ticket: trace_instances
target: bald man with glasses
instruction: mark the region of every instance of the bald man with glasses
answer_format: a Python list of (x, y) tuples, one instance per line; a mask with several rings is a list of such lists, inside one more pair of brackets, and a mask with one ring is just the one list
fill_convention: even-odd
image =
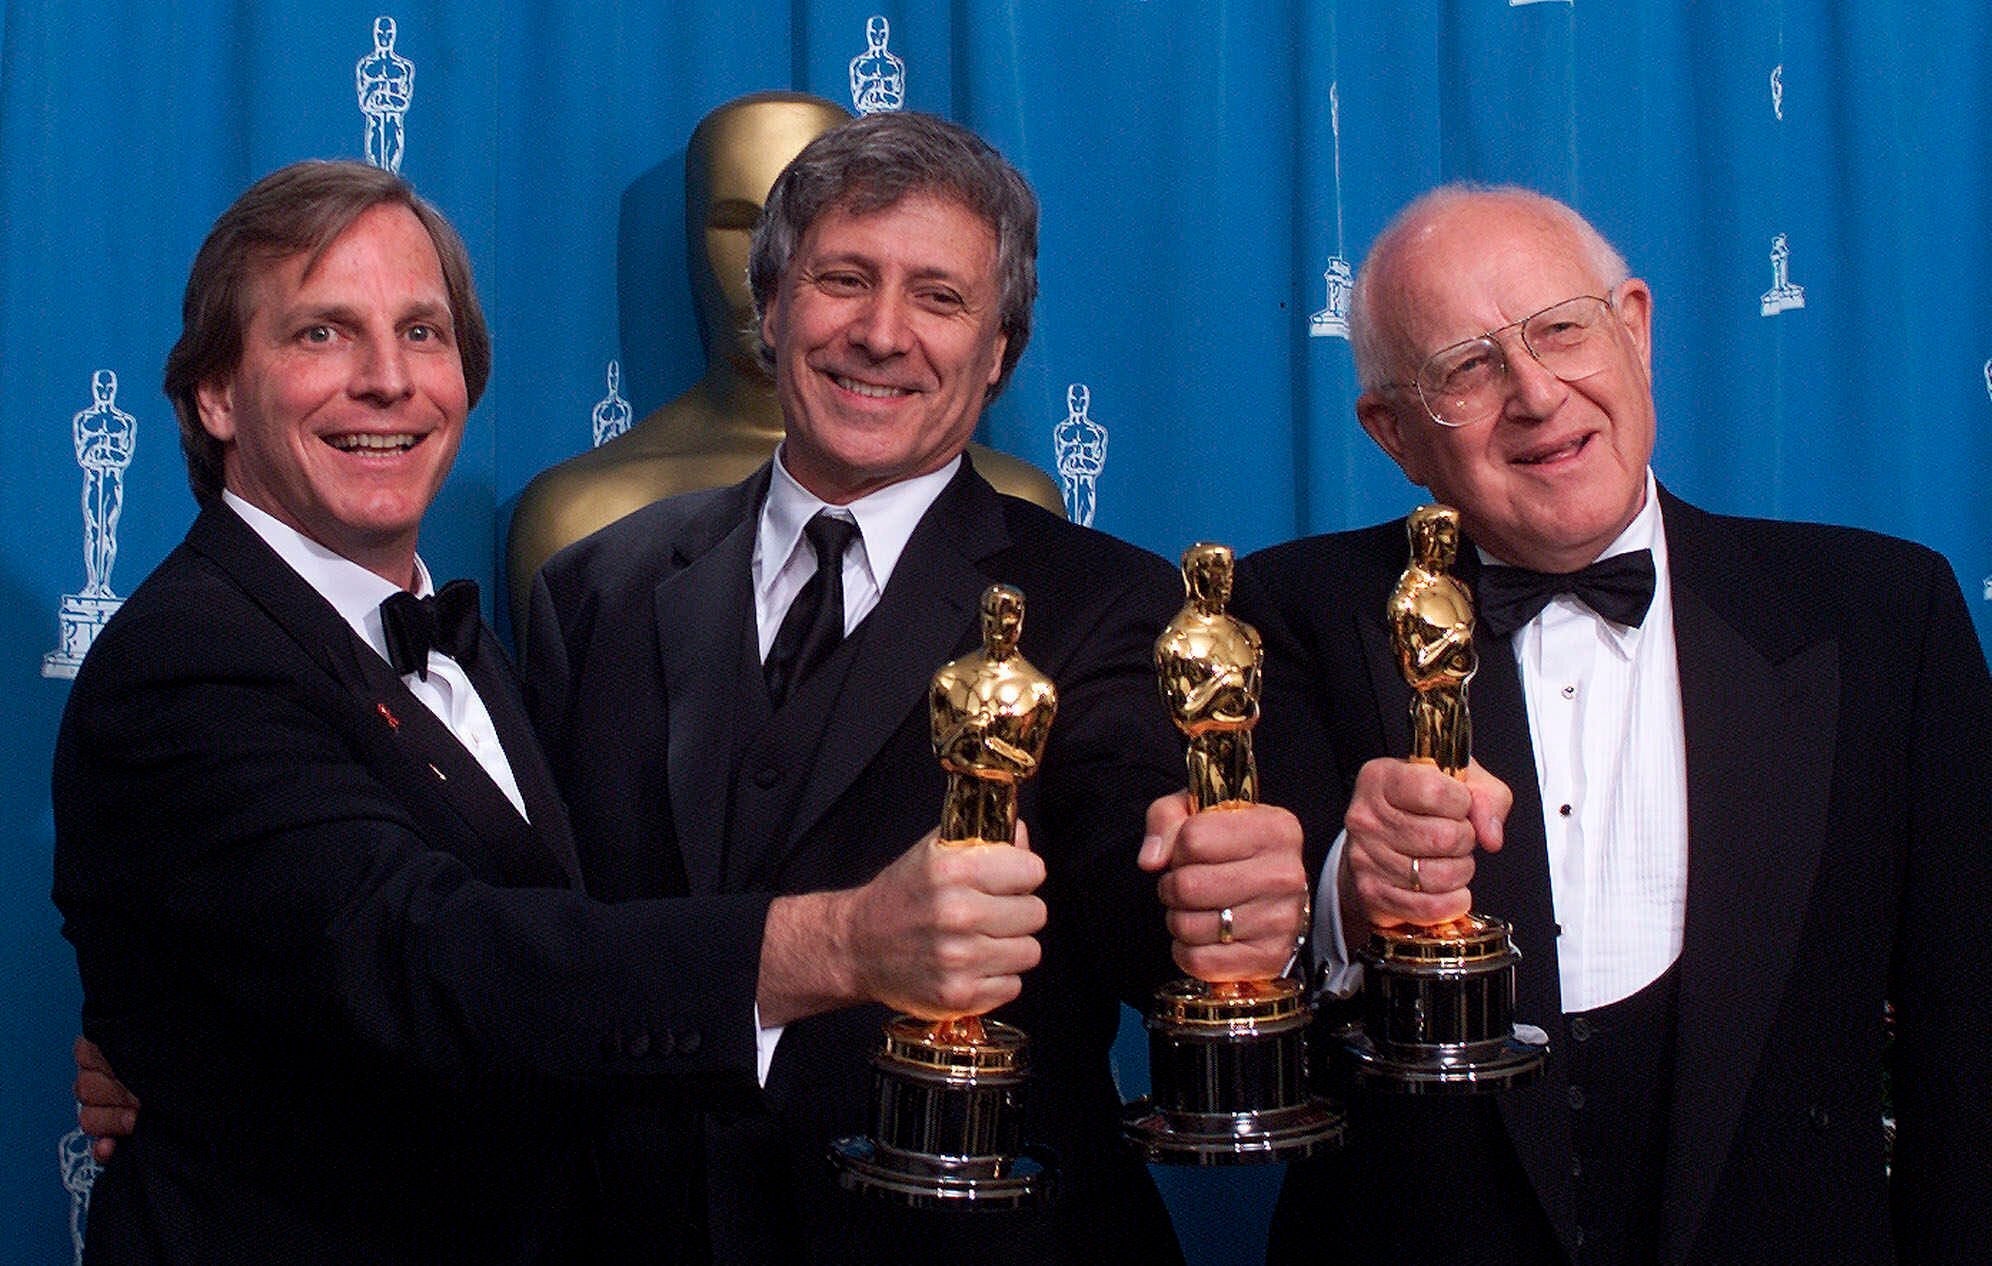
[[(1403, 758), (1411, 751), (1410, 692), (1390, 652), (1384, 607), (1407, 561), (1403, 521), (1281, 545), (1240, 563), (1236, 608), (1266, 640), (1263, 796), (1298, 813), (1319, 882), (1316, 939), (1325, 991), (1346, 997), (1361, 987), (1350, 953), (1374, 926), (1440, 924), (1477, 906), (1512, 919), (1522, 952), (1517, 1015), (1550, 1031), (1542, 1081), (1498, 1096), (1355, 1095), (1346, 1150), (1291, 1167), (1275, 1223), (1271, 1260), (1428, 1261), (1491, 1263), (1979, 1262), (1992, 1242), (1992, 1082), (1981, 1049), (1992, 1028), (1992, 950), (1978, 930), (1991, 908), (1992, 682), (1951, 568), (1930, 550), (1858, 530), (1714, 516), (1672, 497), (1652, 475), (1651, 290), (1576, 211), (1529, 190), (1450, 187), (1426, 194), (1381, 233), (1358, 277), (1351, 313), (1361, 425), (1414, 482), (1462, 513), (1457, 575), (1476, 597), (1479, 671), (1471, 690), (1476, 759), (1459, 780)], [(1883, 1139), (1884, 1003), (1895, 1007), (1893, 1172)]]

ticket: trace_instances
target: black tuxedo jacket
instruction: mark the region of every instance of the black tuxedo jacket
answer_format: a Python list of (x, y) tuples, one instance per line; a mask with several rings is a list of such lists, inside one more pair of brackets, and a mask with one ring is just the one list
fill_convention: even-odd
[[(1982, 1052), (1992, 1026), (1992, 941), (1980, 934), (1992, 907), (1992, 682), (1953, 575), (1939, 556), (1917, 546), (1855, 530), (1710, 516), (1663, 493), (1685, 729), (1690, 860), (1661, 1211), (1661, 1263), (1976, 1262), (1992, 1239), (1992, 1074)], [(1475, 907), (1513, 920), (1520, 949), (1519, 1017), (1550, 1029), (1553, 1048), (1542, 1084), (1485, 1101), (1358, 1098), (1344, 1156), (1291, 1170), (1276, 1223), (1275, 1258), (1324, 1261), (1341, 1246), (1348, 1260), (1571, 1261), (1577, 1243), (1554, 922), (1540, 797), (1517, 670), (1508, 639), (1483, 638), (1472, 698), (1476, 757), (1515, 792), (1502, 851), (1477, 856)], [(1368, 758), (1409, 752), (1408, 693), (1385, 641), (1384, 601), (1408, 558), (1403, 526), (1400, 522), (1273, 547), (1241, 564), (1238, 609), (1264, 633), (1269, 654), (1261, 756), (1266, 798), (1301, 814), (1316, 868), (1338, 832), (1357, 769)], [(1893, 1081), (1900, 1128), (1892, 1181), (1883, 1169), (1883, 999), (1898, 1008)], [(1460, 575), (1475, 580), (1478, 553), (1463, 547)]]
[(139, 1124), (95, 1184), (88, 1239), (93, 1260), (124, 1262), (500, 1263), (555, 1259), (565, 1253), (564, 1211), (578, 1187), (579, 1144), (597, 1131), (601, 1103), (573, 1087), (626, 1075), (681, 1073), (690, 1085), (752, 1068), (751, 1043), (712, 1022), (722, 996), (749, 1014), (759, 942), (731, 953), (718, 938), (686, 944), (683, 915), (656, 905), (607, 908), (581, 898), (570, 832), (501, 650), (487, 632), (469, 673), (491, 714), (531, 815), (529, 826), (466, 750), (319, 596), (226, 507), (210, 508), (104, 630), (75, 681), (58, 741), (54, 771), (55, 893), (84, 981), (84, 1026), (143, 1104)]
[[(1031, 1036), (1025, 1134), (1057, 1154), (1059, 1191), (1048, 1212), (913, 1214), (836, 1189), (825, 1153), (832, 1138), (866, 1131), (883, 1008), (858, 1006), (787, 1026), (763, 1091), (708, 1103), (705, 1113), (635, 1126), (615, 1174), (668, 1176), (674, 1191), (616, 1199), (621, 1213), (666, 1210), (627, 1250), (657, 1258), (660, 1240), (709, 1237), (717, 1260), (902, 1260), (900, 1252), (957, 1261), (1174, 1260), (1177, 1246), (1151, 1179), (1118, 1138), (1118, 1098), (1108, 1059), (1122, 999), (1138, 1003), (1173, 970), (1153, 880), (1134, 864), (1147, 803), (1184, 783), (1181, 746), (1158, 703), (1152, 641), (1181, 601), (1181, 584), (1160, 559), (994, 491), (965, 464), (920, 521), (876, 607), (828, 662), (771, 715), (759, 665), (750, 563), (769, 467), (739, 486), (670, 499), (637, 512), (555, 557), (535, 584), (524, 670), (533, 713), (575, 817), (590, 891), (609, 897), (803, 892), (857, 886), (937, 824), (944, 782), (930, 745), (927, 687), (936, 668), (980, 644), (979, 595), (993, 581), (1018, 585), (1027, 600), (1020, 651), (1057, 684), (1060, 703), (1039, 778), (1024, 785), (1020, 809), (1049, 871), (1043, 960), (1000, 1016)], [(703, 1197), (664, 1162), (702, 1155), (709, 1168)]]

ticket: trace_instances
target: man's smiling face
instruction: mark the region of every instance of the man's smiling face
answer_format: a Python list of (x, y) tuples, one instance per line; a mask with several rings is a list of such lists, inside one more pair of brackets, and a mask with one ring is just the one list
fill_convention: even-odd
[(1643, 281), (1598, 275), (1590, 253), (1569, 226), (1497, 191), (1446, 207), (1412, 229), (1386, 261), (1380, 307), (1398, 343), (1392, 377), (1408, 381), (1431, 352), (1502, 327), (1576, 295), (1593, 295), (1613, 301), (1604, 335), (1612, 341), (1606, 369), (1575, 382), (1562, 382), (1531, 355), (1515, 330), (1502, 336), (1509, 371), (1502, 406), (1493, 417), (1459, 428), (1444, 428), (1431, 419), (1415, 391), (1400, 387), (1368, 391), (1357, 403), (1363, 426), (1418, 485), (1459, 510), (1472, 541), (1505, 561), (1550, 572), (1570, 572), (1596, 559), (1641, 510), (1656, 430), (1650, 375), (1650, 292)]
[(964, 205), (941, 193), (914, 193), (885, 208), (859, 216), (835, 205), (812, 221), (762, 318), (762, 337), (774, 351), (777, 385), (787, 430), (783, 463), (800, 484), (828, 502), (843, 504), (884, 486), (941, 468), (965, 448), (1000, 370), (1007, 340), (1000, 327), (996, 237), (993, 227)]
[(241, 357), (230, 377), (198, 388), (202, 426), (224, 445), (224, 486), (317, 542), (398, 584), (410, 584), (419, 522), (454, 462), (468, 410), (467, 389), (440, 259), (426, 228), (406, 206), (385, 203), (365, 211), (315, 259), (300, 253), (261, 264), (249, 280)]

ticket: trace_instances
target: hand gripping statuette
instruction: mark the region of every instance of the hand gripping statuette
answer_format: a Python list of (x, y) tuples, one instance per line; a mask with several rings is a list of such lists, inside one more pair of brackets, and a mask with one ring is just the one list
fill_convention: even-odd
[[(869, 1137), (839, 1139), (830, 1152), (843, 1185), (925, 1207), (1014, 1207), (1043, 1198), (1050, 1182), (1046, 1162), (1021, 1148), (1021, 1094), (1027, 1071), (1028, 1037), (1013, 1025), (969, 1015), (933, 1021), (902, 1014), (887, 1022), (883, 1047), (874, 1058), (873, 1122)], [(934, 750), (948, 777), (938, 841), (940, 847), (1009, 846), (1015, 840), (1019, 783), (1036, 774), (1056, 711), (1057, 697), (1053, 683), (1018, 653), (1025, 599), (1014, 586), (990, 585), (981, 598), (982, 647), (940, 668), (928, 693)]]
[[(1215, 982), (1181, 979), (1158, 990), (1148, 1018), (1152, 1095), (1126, 1105), (1123, 1130), (1150, 1161), (1204, 1165), (1283, 1160), (1304, 1156), (1340, 1143), (1342, 1115), (1307, 1089), (1305, 1034), (1311, 1015), (1300, 983), (1291, 979)], [(1251, 731), (1258, 721), (1263, 653), (1257, 630), (1227, 613), (1235, 561), (1231, 548), (1201, 542), (1188, 548), (1181, 561), (1188, 601), (1155, 642), (1155, 659), (1162, 702), (1188, 741), (1186, 759), (1190, 797), (1196, 812), (1222, 812), (1257, 803), (1258, 790)]]
[[(1367, 946), (1356, 953), (1365, 970), (1361, 1020), (1344, 1031), (1344, 1050), (1356, 1082), (1369, 1088), (1414, 1093), (1477, 1093), (1523, 1084), (1540, 1076), (1548, 1038), (1538, 1027), (1514, 1024), (1515, 968), (1520, 959), (1508, 923), (1473, 912), (1442, 926), (1372, 928)], [(1471, 728), (1467, 689), (1477, 667), (1472, 596), (1464, 582), (1449, 574), (1460, 544), (1459, 514), (1449, 506), (1422, 506), (1407, 518), (1411, 559), (1386, 605), (1391, 642), (1400, 670), (1411, 689), (1412, 762), (1435, 764), (1449, 775), (1462, 776), (1471, 759)]]

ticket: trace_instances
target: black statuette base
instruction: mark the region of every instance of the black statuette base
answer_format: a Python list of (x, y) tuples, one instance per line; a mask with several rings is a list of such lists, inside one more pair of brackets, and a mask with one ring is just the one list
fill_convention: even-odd
[(1347, 1071), (1359, 1088), (1407, 1093), (1483, 1093), (1527, 1084), (1540, 1077), (1548, 1043), (1541, 1029), (1515, 1023), (1515, 969), (1520, 959), (1505, 921), (1468, 915), (1469, 930), (1459, 935), (1440, 935), (1417, 929), (1378, 930), (1358, 956), (1365, 966), (1361, 1021), (1343, 1032), (1342, 1053)]
[(1213, 1165), (1283, 1161), (1322, 1152), (1340, 1144), (1343, 1124), (1339, 1111), (1308, 1090), (1305, 1033), (1310, 1016), (1294, 981), (1258, 982), (1239, 990), (1186, 979), (1160, 990), (1148, 1020), (1152, 1095), (1123, 1109), (1123, 1133), (1154, 1163)]
[(874, 1059), (873, 1127), (870, 1136), (839, 1139), (831, 1145), (830, 1158), (842, 1186), (919, 1207), (1014, 1208), (1044, 1199), (1051, 1175), (1045, 1161), (1022, 1148), (1022, 1091), (1027, 1065), (1027, 1038), (1018, 1028), (984, 1020), (984, 1041), (974, 1043), (934, 1040), (930, 1023), (901, 1015), (887, 1024), (885, 1046)]

